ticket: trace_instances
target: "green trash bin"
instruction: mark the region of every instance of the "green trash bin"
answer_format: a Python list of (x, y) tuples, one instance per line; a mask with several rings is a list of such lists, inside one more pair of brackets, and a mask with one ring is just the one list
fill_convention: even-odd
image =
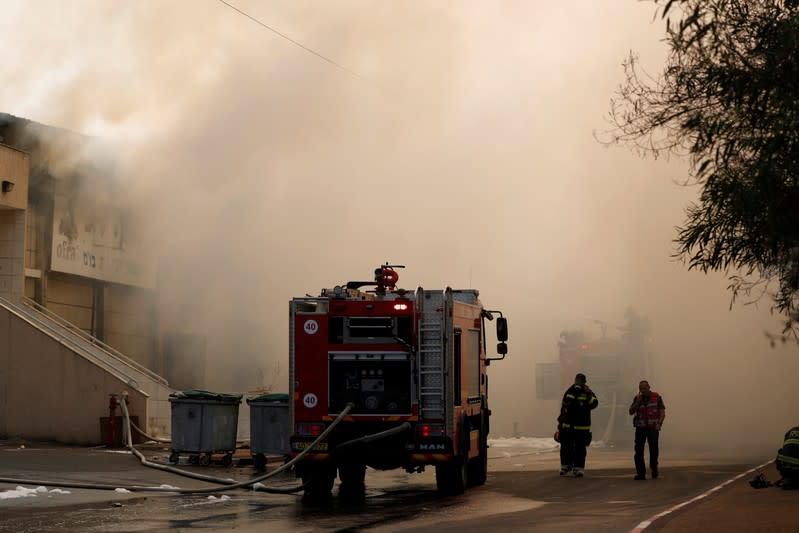
[(190, 390), (170, 394), (171, 414), (172, 446), (169, 461), (176, 464), (181, 453), (189, 453), (190, 461), (206, 466), (210, 464), (212, 453), (225, 453), (222, 463), (228, 466), (232, 463), (232, 457), (236, 447), (236, 441), (239, 407), (243, 395), (210, 392), (201, 390)]
[(274, 455), (283, 456), (289, 454), (289, 395), (285, 393), (270, 393), (246, 399), (250, 409), (250, 444), (254, 467), (259, 471), (265, 470), (267, 455)]

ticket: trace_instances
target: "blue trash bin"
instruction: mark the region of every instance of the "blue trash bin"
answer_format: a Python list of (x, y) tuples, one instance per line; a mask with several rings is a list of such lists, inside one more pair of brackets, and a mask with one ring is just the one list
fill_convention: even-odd
[(207, 466), (211, 461), (212, 453), (225, 453), (222, 463), (228, 466), (232, 463), (232, 455), (236, 448), (236, 441), (239, 407), (243, 395), (219, 393), (199, 390), (172, 393), (169, 398), (171, 410), (172, 447), (169, 461), (176, 464), (181, 453), (189, 453), (191, 461)]
[(266, 455), (286, 456), (289, 452), (289, 395), (284, 393), (269, 393), (245, 400), (250, 408), (250, 444), (253, 461), (256, 470), (263, 471), (266, 465)]

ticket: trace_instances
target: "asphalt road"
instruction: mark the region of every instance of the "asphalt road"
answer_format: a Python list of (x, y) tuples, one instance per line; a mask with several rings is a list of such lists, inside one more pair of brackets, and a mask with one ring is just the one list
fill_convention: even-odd
[[(0, 531), (28, 532), (177, 531), (200, 529), (207, 531), (285, 531), (300, 532), (359, 531), (468, 531), (627, 532), (655, 514), (690, 499), (770, 458), (714, 458), (692, 454), (663, 454), (659, 480), (634, 481), (630, 449), (589, 449), (586, 478), (559, 477), (557, 453), (508, 448), (490, 451), (488, 483), (457, 497), (438, 497), (432, 468), (421, 474), (368, 471), (366, 501), (347, 505), (336, 497), (326, 504), (307, 505), (297, 496), (237, 490), (205, 495), (182, 495), (67, 489), (70, 493), (48, 492), (30, 498), (0, 499)], [(22, 450), (0, 446), (0, 476), (33, 479), (64, 479), (153, 486), (206, 487), (206, 483), (143, 467), (130, 455), (92, 449), (45, 447)], [(245, 480), (253, 474), (251, 467), (192, 467), (195, 472)], [(273, 483), (285, 487), (297, 483), (289, 477), (280, 477)], [(150, 450), (145, 454), (156, 459), (163, 451)], [(0, 484), (0, 492), (14, 488), (14, 484)]]

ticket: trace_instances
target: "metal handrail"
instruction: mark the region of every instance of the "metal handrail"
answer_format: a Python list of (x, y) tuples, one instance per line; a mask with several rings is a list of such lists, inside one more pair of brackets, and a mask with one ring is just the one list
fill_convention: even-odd
[(103, 351), (125, 365), (129, 366), (155, 380), (165, 384), (167, 383), (165, 379), (146, 367), (102, 341), (91, 335), (54, 312), (31, 299), (24, 297), (20, 298), (24, 304), (34, 308), (37, 311), (43, 314), (63, 327), (84, 340), (96, 346)]
[(32, 324), (37, 324), (41, 331), (51, 336), (56, 340), (71, 347), (78, 354), (94, 362), (116, 377), (127, 383), (131, 387), (135, 389), (140, 390), (138, 383), (135, 378), (104, 360), (94, 354), (83, 345), (78, 342), (80, 339), (71, 338), (64, 335), (65, 329), (54, 322), (49, 320), (45, 321), (42, 317), (36, 317), (29, 309), (25, 309), (1, 297), (0, 298), (0, 307), (5, 307), (9, 312), (13, 313)]
[(42, 314), (72, 335), (79, 337), (82, 340), (93, 345), (106, 354), (120, 363), (133, 369), (143, 374), (152, 380), (164, 385), (168, 385), (167, 380), (161, 376), (93, 336), (89, 334), (47, 308), (28, 298), (22, 297), (21, 302), (26, 306), (37, 312)]

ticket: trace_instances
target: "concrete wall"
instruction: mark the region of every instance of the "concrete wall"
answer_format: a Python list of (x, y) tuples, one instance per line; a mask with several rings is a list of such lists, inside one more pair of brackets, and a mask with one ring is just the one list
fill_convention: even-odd
[[(47, 308), (88, 334), (96, 337), (145, 367), (156, 372), (160, 371), (156, 355), (156, 312), (155, 293), (151, 290), (111, 283), (97, 282), (90, 279), (59, 273), (50, 273), (47, 278), (47, 294), (45, 303)], [(97, 304), (93, 302), (95, 290), (102, 292), (103, 304)], [(103, 326), (99, 329), (96, 324), (102, 319)], [(103, 317), (94, 316), (102, 310)]]
[(13, 185), (13, 189), (8, 192), (4, 192), (0, 188), (0, 208), (9, 208), (21, 210), (25, 210), (28, 203), (28, 189), (30, 165), (30, 156), (26, 153), (4, 145), (0, 145), (0, 182), (5, 181), (10, 181)]
[(29, 169), (29, 155), (23, 152), (0, 144), (0, 182), (6, 181), (13, 184), (13, 190), (4, 193), (0, 188), (0, 296), (13, 301), (18, 301), (23, 294), (24, 288), (24, 249), (25, 227), (25, 211), (27, 204)]
[(23, 294), (24, 272), (24, 244), (25, 210), (0, 209), (0, 296), (16, 303)]
[(64, 443), (89, 445), (102, 444), (99, 417), (108, 416), (109, 395), (128, 390), (130, 395), (129, 412), (141, 421), (147, 421), (146, 396), (127, 387), (125, 383), (72, 351), (58, 341), (41, 332), (22, 318), (0, 306), (0, 438), (18, 437), (33, 440), (50, 440)]
[(157, 373), (162, 373), (158, 360), (156, 339), (157, 325), (157, 317), (155, 292), (151, 290), (117, 284), (107, 284), (104, 295), (105, 307), (104, 312), (105, 342), (140, 364)]

